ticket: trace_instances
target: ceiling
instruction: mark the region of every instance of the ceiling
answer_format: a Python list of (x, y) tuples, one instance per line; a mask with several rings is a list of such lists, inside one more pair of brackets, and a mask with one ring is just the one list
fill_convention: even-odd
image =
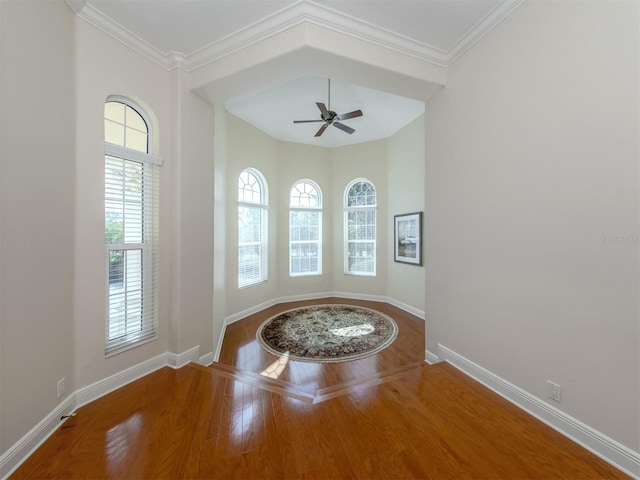
[[(193, 72), (208, 64), (304, 22), (320, 27), (329, 34), (339, 33), (360, 41), (362, 45), (382, 46), (390, 53), (400, 53), (411, 60), (445, 69), (523, 0), (194, 0), (66, 0), (72, 9), (81, 17), (167, 69), (180, 68)], [(319, 119), (319, 111), (314, 102), (327, 103), (327, 76), (314, 71), (299, 74), (278, 83), (270, 82), (243, 92), (224, 101), (228, 111), (278, 139), (324, 146), (339, 146), (388, 137), (424, 112), (424, 103), (409, 94), (407, 99), (398, 94), (332, 79), (331, 106), (338, 114), (361, 108), (365, 115), (342, 122), (357, 130), (351, 135), (330, 126), (320, 138), (313, 137), (321, 123), (293, 124), (294, 119)], [(331, 52), (339, 58), (339, 52)]]

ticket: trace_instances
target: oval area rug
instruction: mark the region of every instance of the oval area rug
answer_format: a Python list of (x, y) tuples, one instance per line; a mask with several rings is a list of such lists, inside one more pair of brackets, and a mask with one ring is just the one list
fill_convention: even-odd
[(313, 362), (338, 362), (358, 359), (377, 353), (391, 344), (397, 338), (398, 328), (394, 320), (384, 314), (364, 307), (339, 304), (323, 304), (292, 309), (273, 316), (261, 324), (256, 333), (257, 342), (268, 352), (278, 356), (286, 355), (293, 360)]

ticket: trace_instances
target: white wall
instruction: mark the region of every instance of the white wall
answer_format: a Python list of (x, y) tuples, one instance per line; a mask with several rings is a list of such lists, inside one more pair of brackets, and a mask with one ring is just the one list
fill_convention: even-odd
[(67, 381), (67, 391), (73, 390), (73, 344), (74, 184), (74, 135), (73, 14), (63, 2), (4, 2), (0, 3), (0, 19), (2, 72), (1, 77), (0, 139), (2, 228), (0, 243), (0, 290), (2, 297), (0, 316), (0, 453), (4, 452), (57, 405), (57, 380), (64, 377)]
[[(390, 193), (388, 200), (388, 237), (389, 241), (387, 254), (388, 270), (387, 284), (388, 286), (387, 295), (397, 301), (423, 312), (425, 308), (425, 267), (394, 262), (394, 215), (417, 212), (424, 212), (425, 204), (425, 118), (423, 114), (397, 133), (388, 140), (388, 189)], [(423, 247), (423, 266), (429, 260), (424, 257)], [(426, 235), (423, 227), (422, 236)]]
[(427, 348), (435, 354), (438, 342), (544, 400), (547, 379), (562, 385), (562, 403), (553, 405), (634, 450), (640, 451), (640, 411), (638, 197), (639, 119), (639, 3), (638, 2), (526, 2), (463, 57), (452, 69), (447, 88), (426, 105), (427, 151), (426, 226), (427, 230)]

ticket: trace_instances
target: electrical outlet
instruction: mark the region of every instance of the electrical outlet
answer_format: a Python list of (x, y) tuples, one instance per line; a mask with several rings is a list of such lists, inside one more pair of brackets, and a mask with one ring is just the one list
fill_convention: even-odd
[(557, 402), (561, 402), (561, 386), (551, 381), (547, 381), (548, 387), (548, 397)]
[(57, 383), (57, 397), (58, 399), (64, 395), (66, 391), (66, 384), (65, 379), (63, 376)]

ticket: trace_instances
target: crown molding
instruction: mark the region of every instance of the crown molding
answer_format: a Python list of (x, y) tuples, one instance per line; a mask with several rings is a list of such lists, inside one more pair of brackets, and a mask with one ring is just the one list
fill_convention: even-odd
[(505, 18), (526, 1), (524, 0), (502, 0), (493, 10), (477, 23), (465, 34), (447, 51), (447, 66), (452, 64), (495, 27)]
[(447, 60), (445, 52), (422, 43), (315, 3), (309, 0), (301, 0), (225, 37), (214, 43), (195, 52), (187, 57), (187, 63), (184, 67), (188, 72), (261, 42), (303, 24), (310, 24), (374, 45), (439, 66), (446, 66)]
[(183, 57), (179, 54), (172, 52), (164, 54), (141, 38), (120, 25), (91, 5), (86, 3), (86, 0), (66, 0), (67, 4), (76, 14), (80, 18), (143, 56), (167, 70), (180, 66), (174, 62), (180, 61)]
[(455, 61), (525, 0), (504, 0), (485, 17), (473, 27), (447, 52), (326, 7), (309, 0), (300, 0), (258, 21), (190, 54), (178, 52), (162, 52), (102, 13), (84, 0), (65, 0), (77, 16), (167, 70), (179, 68), (189, 72), (250, 47), (300, 25), (310, 24), (341, 35), (437, 66), (446, 67)]

